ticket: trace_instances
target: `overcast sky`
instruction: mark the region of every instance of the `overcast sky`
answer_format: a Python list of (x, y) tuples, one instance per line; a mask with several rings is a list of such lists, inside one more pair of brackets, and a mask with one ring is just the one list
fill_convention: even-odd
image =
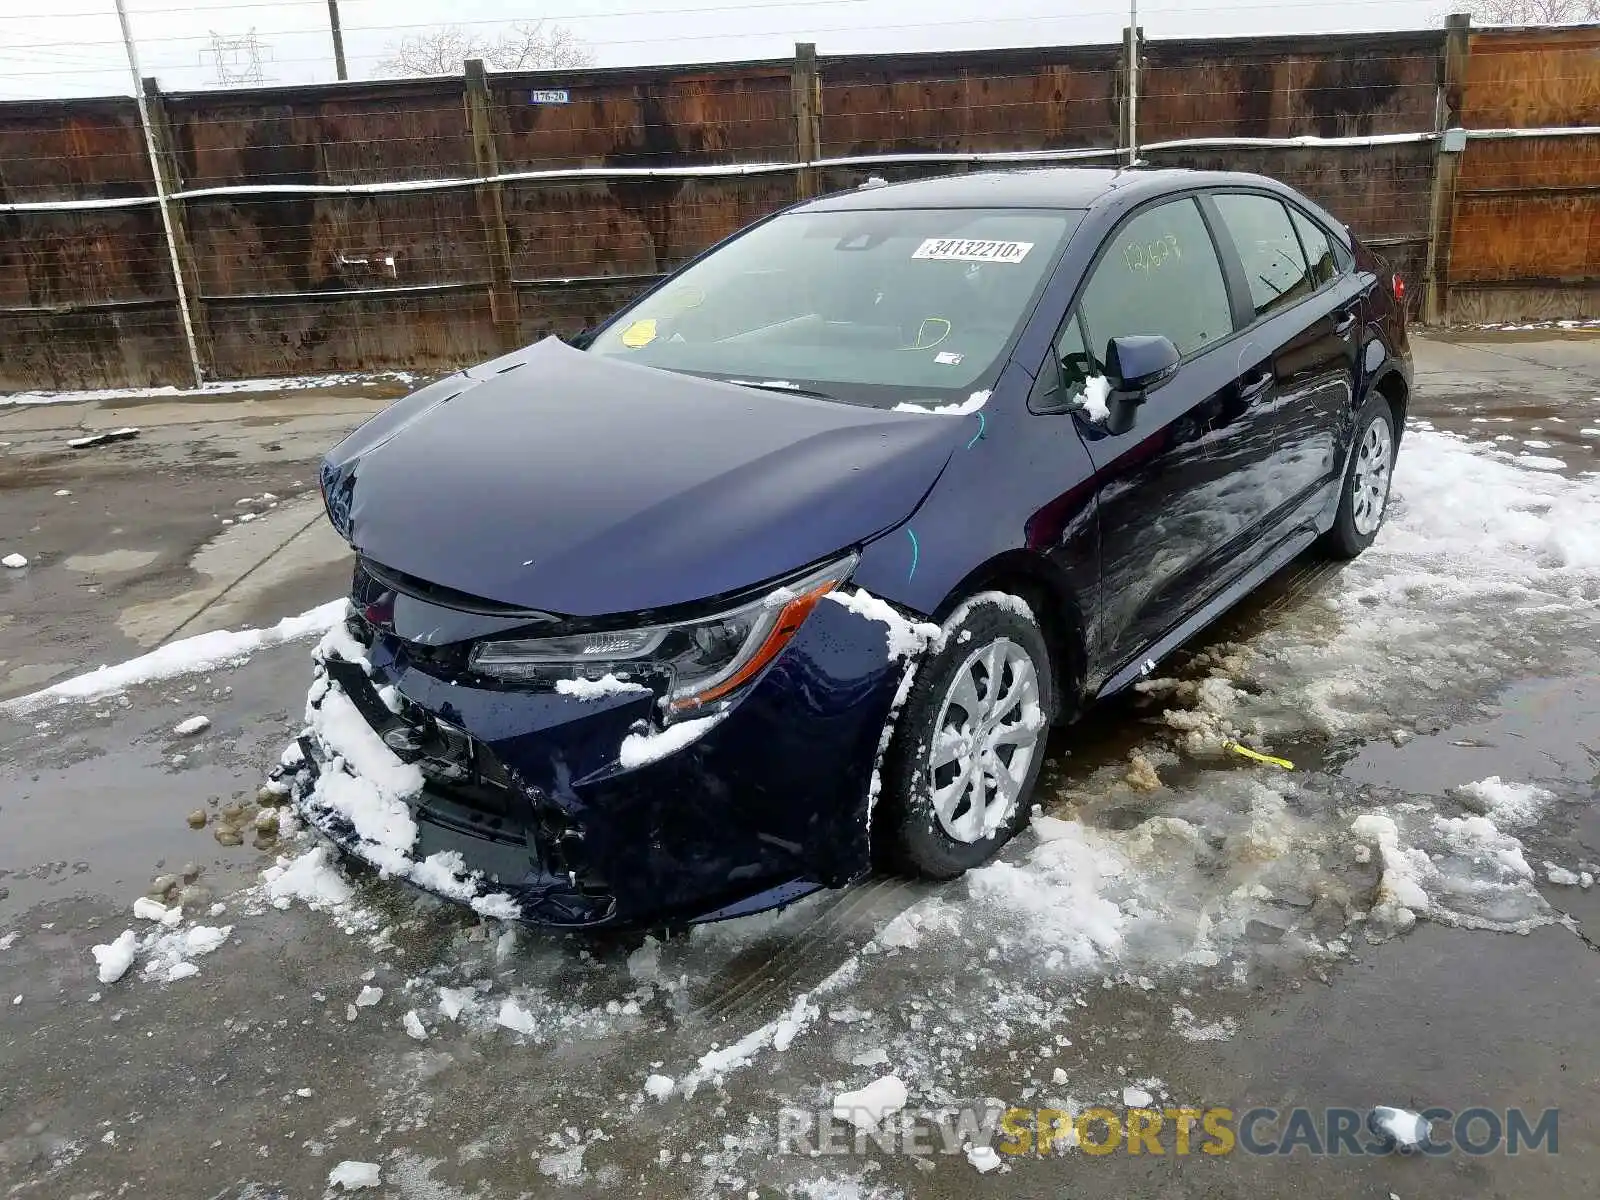
[[(1021, 45), (1088, 44), (1118, 41), (1129, 9), (1115, 0), (814, 0), (808, 3), (712, 0), (498, 0), (339, 0), (351, 78), (372, 77), (390, 44), (402, 36), (452, 21), (487, 31), (539, 16), (564, 25), (591, 45), (601, 66), (787, 56), (796, 41), (814, 41), (822, 54)], [(216, 86), (220, 75), (212, 50), (212, 34), (235, 39), (255, 32), (265, 82), (294, 83), (335, 79), (325, 0), (126, 0), (144, 72), (172, 91)], [(0, 0), (0, 99), (129, 93), (131, 87), (113, 0)], [(1150, 38), (1420, 28), (1438, 24), (1449, 0), (1231, 0), (1148, 0), (1140, 5), (1140, 22)]]

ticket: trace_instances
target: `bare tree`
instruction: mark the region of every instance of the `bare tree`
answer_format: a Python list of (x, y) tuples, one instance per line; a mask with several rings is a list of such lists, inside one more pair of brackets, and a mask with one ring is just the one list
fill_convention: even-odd
[(566, 27), (537, 21), (520, 22), (492, 37), (457, 25), (444, 26), (404, 38), (389, 46), (389, 57), (380, 62), (379, 71), (386, 75), (429, 76), (456, 74), (468, 58), (479, 58), (494, 70), (526, 70), (571, 68), (594, 65), (594, 51)]
[(1455, 11), (1468, 10), (1476, 20), (1492, 25), (1549, 25), (1572, 24), (1600, 20), (1600, 0), (1467, 0), (1452, 6)]

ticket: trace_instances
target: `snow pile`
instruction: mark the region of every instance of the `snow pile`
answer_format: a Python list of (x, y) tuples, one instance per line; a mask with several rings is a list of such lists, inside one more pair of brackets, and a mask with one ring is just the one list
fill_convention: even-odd
[(990, 395), (990, 391), (985, 390), (972, 393), (965, 401), (939, 406), (902, 402), (895, 405), (892, 411), (953, 416), (967, 415), (979, 411), (987, 401)]
[(1483, 780), (1462, 785), (1453, 790), (1465, 806), (1500, 823), (1522, 826), (1531, 824), (1554, 796), (1551, 792), (1530, 784), (1503, 782), (1499, 776), (1491, 776)]
[(391, 371), (371, 373), (337, 373), (313, 376), (206, 381), (200, 388), (180, 388), (172, 385), (63, 391), (27, 391), (0, 395), (0, 406), (88, 403), (134, 399), (183, 398), (257, 392), (273, 392), (351, 386), (370, 386), (385, 382), (411, 385), (418, 377), (411, 372)]
[(1113, 389), (1110, 380), (1101, 374), (1086, 378), (1082, 391), (1075, 398), (1079, 404), (1078, 410), (1088, 421), (1102, 425), (1110, 416), (1108, 401)]
[(633, 770), (668, 757), (692, 744), (718, 725), (726, 714), (718, 713), (710, 716), (680, 721), (661, 730), (631, 733), (624, 738), (619, 751), (619, 765), (626, 770)]
[(12, 569), (21, 569), (28, 566), (29, 560), (20, 553), (12, 552), (0, 559), (0, 565)]
[(595, 700), (619, 695), (650, 691), (645, 685), (629, 680), (620, 679), (613, 674), (607, 674), (598, 679), (564, 679), (556, 681), (555, 690), (557, 694), (571, 697), (581, 700)]
[(206, 671), (240, 663), (257, 650), (321, 633), (344, 618), (348, 603), (342, 599), (285, 619), (270, 628), (211, 632), (172, 642), (146, 654), (115, 665), (105, 666), (0, 705), (0, 712), (28, 712), (46, 702), (89, 701), (118, 693), (136, 685), (167, 679), (187, 673)]
[(1600, 473), (1574, 480), (1496, 457), (1489, 446), (1428, 429), (1412, 427), (1401, 445), (1386, 524), (1373, 546), (1322, 589), (1321, 601), (1286, 608), (1253, 644), (1259, 655), (1253, 671), (1264, 695), (1240, 701), (1241, 724), (1267, 737), (1284, 731), (1341, 734), (1391, 729), (1396, 718), (1433, 696), (1456, 696), (1495, 686), (1532, 657), (1557, 665), (1594, 641), (1600, 621)]
[(180, 722), (171, 730), (175, 736), (189, 736), (200, 733), (209, 727), (211, 723), (209, 717), (202, 715), (195, 715)]
[(1079, 823), (1038, 816), (1032, 823), (1038, 842), (1021, 865), (1002, 860), (967, 873), (968, 894), (977, 904), (1004, 909), (1008, 919), (1022, 923), (1035, 951), (1044, 950), (1052, 966), (1085, 967), (1115, 953), (1121, 945), (1124, 919), (1119, 906), (1101, 893), (1106, 884), (1124, 873), (1127, 863), (1107, 837)]
[(826, 594), (826, 598), (869, 620), (880, 622), (885, 625), (889, 658), (894, 659), (910, 659), (931, 644), (938, 644), (943, 635), (940, 627), (931, 623), (910, 621), (891, 605), (863, 589), (857, 588), (847, 592), (839, 588)]

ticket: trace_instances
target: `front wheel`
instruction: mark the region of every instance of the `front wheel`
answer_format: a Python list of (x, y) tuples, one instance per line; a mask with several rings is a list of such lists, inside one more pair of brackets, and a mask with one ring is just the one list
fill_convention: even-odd
[(1394, 414), (1383, 395), (1373, 394), (1357, 416), (1351, 459), (1347, 469), (1335, 523), (1321, 541), (1322, 548), (1333, 557), (1351, 560), (1372, 543), (1381, 527), (1388, 501), (1395, 455)]
[(944, 644), (921, 667), (901, 714), (887, 755), (879, 826), (895, 865), (928, 878), (951, 879), (987, 861), (1026, 823), (1057, 702), (1048, 648), (1038, 624), (1025, 602), (1009, 594), (989, 592), (966, 601), (946, 624)]

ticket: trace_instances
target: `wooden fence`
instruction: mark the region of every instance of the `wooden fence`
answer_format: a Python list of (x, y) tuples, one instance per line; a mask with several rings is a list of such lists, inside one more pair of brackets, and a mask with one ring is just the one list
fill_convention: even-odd
[[(202, 365), (209, 378), (240, 378), (382, 368), (456, 366), (601, 318), (654, 278), (754, 219), (808, 195), (862, 182), (1025, 162), (1125, 162), (1129, 140), (1127, 51), (1117, 45), (882, 56), (819, 57), (806, 45), (789, 61), (488, 76), (474, 63), (457, 78), (164, 95), (148, 80), (145, 94)], [(1410, 279), (1430, 318), (1480, 321), (1596, 314), (1600, 132), (1571, 129), (1600, 124), (1599, 29), (1477, 31), (1455, 17), (1447, 28), (1419, 33), (1143, 43), (1135, 131), (1143, 160), (1155, 164), (1256, 170), (1290, 181), (1337, 213)], [(187, 383), (192, 377), (169, 254), (137, 108), (132, 99), (0, 103), (0, 389)], [(1459, 126), (1502, 134), (1461, 141)], [(1503, 133), (1534, 128), (1560, 130), (1531, 138)]]

